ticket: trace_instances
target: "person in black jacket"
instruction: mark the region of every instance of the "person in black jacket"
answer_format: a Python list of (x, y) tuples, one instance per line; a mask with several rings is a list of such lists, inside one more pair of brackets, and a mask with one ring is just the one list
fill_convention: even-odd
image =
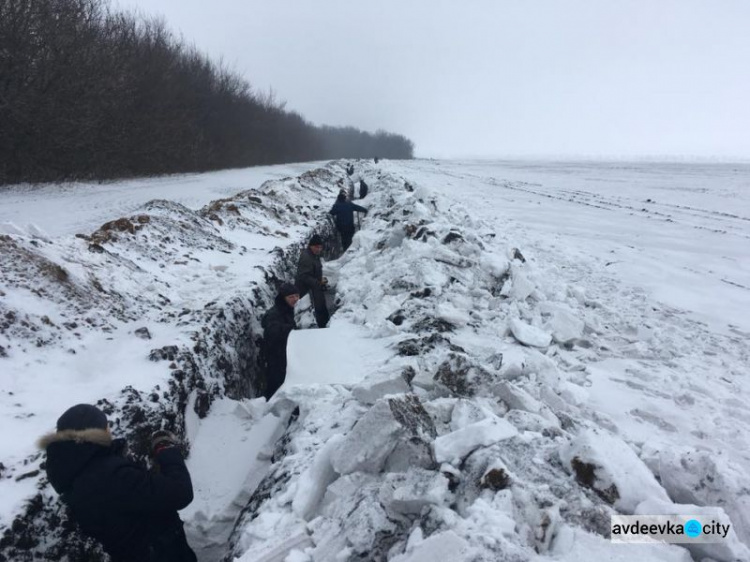
[(319, 328), (325, 328), (330, 318), (324, 294), (328, 286), (328, 281), (322, 274), (322, 264), (320, 258), (323, 248), (322, 238), (314, 233), (307, 246), (300, 254), (295, 282), (300, 292), (300, 299), (309, 293), (314, 307), (316, 322)]
[(336, 227), (341, 237), (343, 250), (346, 251), (351, 244), (355, 230), (354, 217), (354, 212), (361, 212), (367, 214), (368, 210), (347, 200), (344, 194), (340, 193), (335, 203), (329, 212), (334, 218)]
[(275, 304), (264, 316), (261, 322), (264, 332), (264, 349), (266, 372), (266, 385), (264, 393), (265, 399), (269, 400), (285, 381), (287, 365), (287, 355), (286, 350), (288, 338), (291, 331), (296, 328), (294, 313), (294, 308), (300, 297), (298, 288), (290, 283), (286, 283), (281, 286), (275, 299)]
[(45, 465), (49, 481), (85, 534), (99, 541), (114, 562), (196, 562), (197, 558), (187, 542), (182, 523), (177, 511), (189, 505), (193, 498), (192, 482), (176, 437), (167, 431), (156, 432), (152, 437), (152, 457), (156, 470), (151, 471), (124, 456), (124, 440), (113, 440), (105, 414), (94, 406), (80, 403), (67, 410), (57, 421), (57, 431), (42, 438), (38, 445), (48, 453)]

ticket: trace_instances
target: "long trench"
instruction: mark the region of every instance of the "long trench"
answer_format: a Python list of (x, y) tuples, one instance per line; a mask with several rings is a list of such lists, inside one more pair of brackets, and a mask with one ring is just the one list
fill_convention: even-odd
[[(259, 352), (262, 334), (250, 328), (258, 326), (265, 309), (253, 307), (255, 321), (247, 323), (248, 328), (247, 332), (239, 334), (236, 340), (236, 349), (240, 359), (237, 373), (226, 372), (227, 380), (244, 381), (230, 397), (238, 399), (257, 397), (261, 381), (265, 375)], [(221, 562), (234, 560), (234, 542), (232, 538), (243, 515), (258, 508), (257, 501), (259, 497), (265, 497), (267, 491), (251, 489), (237, 491), (237, 496), (247, 498), (246, 505), (242, 506), (233, 503), (233, 513), (212, 526), (212, 530), (220, 537), (230, 537), (225, 544), (212, 542), (198, 547), (203, 541), (191, 536), (188, 530), (188, 540), (193, 543), (199, 562)], [(272, 294), (280, 282), (293, 279), (296, 268), (297, 254), (290, 254), (282, 257), (266, 278), (267, 288)], [(337, 259), (342, 253), (340, 239), (333, 229), (317, 230), (324, 238), (324, 252), (322, 256), (326, 261)], [(336, 310), (336, 299), (335, 288), (325, 292), (329, 313), (333, 316)], [(308, 308), (297, 313), (308, 317), (308, 323), (312, 323), (312, 307), (309, 303)], [(252, 480), (259, 483), (265, 482), (265, 474), (256, 474)], [(283, 440), (283, 433), (276, 436), (279, 441)], [(277, 452), (283, 452), (283, 448), (275, 447)], [(186, 527), (190, 529), (190, 521), (186, 521)]]
[[(192, 311), (179, 319), (179, 325), (195, 327), (192, 348), (169, 346), (152, 350), (149, 360), (168, 363), (171, 374), (167, 388), (156, 387), (150, 391), (139, 391), (127, 386), (121, 393), (121, 402), (100, 400), (98, 404), (108, 416), (117, 434), (127, 439), (131, 455), (142, 462), (147, 458), (151, 433), (165, 424), (185, 433), (185, 408), (192, 407), (199, 418), (205, 418), (210, 412), (212, 403), (219, 398), (248, 399), (259, 395), (260, 382), (264, 376), (259, 350), (262, 337), (260, 319), (272, 301), (272, 296), (281, 280), (293, 280), (299, 252), (287, 248), (264, 273), (264, 282), (249, 288), (247, 294), (237, 295), (223, 303), (206, 303), (203, 310)], [(78, 562), (105, 562), (109, 560), (98, 545), (80, 534), (44, 478), (38, 486), (38, 492), (0, 537), (0, 562), (29, 562), (43, 560)], [(335, 230), (328, 224), (321, 224), (316, 231), (324, 238), (326, 251), (323, 257), (331, 261), (340, 255), (341, 247)], [(224, 549), (210, 549), (200, 553), (201, 562), (210, 562), (231, 558), (228, 543)], [(28, 460), (30, 478), (44, 474), (43, 454), (39, 453)], [(330, 313), (335, 312), (335, 295), (329, 292)], [(236, 519), (225, 521), (225, 532), (235, 528)], [(237, 517), (243, 509), (238, 506)]]

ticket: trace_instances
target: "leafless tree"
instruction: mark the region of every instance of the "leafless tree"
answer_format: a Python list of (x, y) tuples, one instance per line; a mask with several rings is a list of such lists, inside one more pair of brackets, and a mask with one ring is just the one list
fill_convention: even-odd
[(106, 0), (0, 0), (0, 184), (28, 181), (51, 181), (75, 178), (113, 178), (320, 159), (369, 157), (412, 158), (414, 145), (405, 137), (381, 131), (372, 134), (353, 128), (316, 127), (278, 101), (273, 90), (256, 94), (248, 82), (220, 61), (216, 63), (172, 33), (164, 21), (112, 10)]

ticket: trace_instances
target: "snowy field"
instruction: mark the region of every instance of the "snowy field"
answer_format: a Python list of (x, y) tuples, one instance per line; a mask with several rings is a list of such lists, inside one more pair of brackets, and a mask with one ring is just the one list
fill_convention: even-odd
[(244, 190), (260, 186), (264, 181), (296, 176), (315, 167), (321, 163), (302, 163), (276, 166), (264, 166), (207, 173), (171, 175), (152, 179), (135, 179), (123, 181), (85, 182), (0, 187), (0, 224), (11, 223), (24, 229), (30, 224), (36, 225), (49, 235), (60, 236), (88, 232), (115, 218), (133, 213), (145, 203), (154, 199), (163, 199), (179, 203), (191, 209), (197, 209), (213, 200), (230, 196)]
[[(369, 213), (347, 254), (323, 266), (336, 288), (339, 307), (328, 330), (297, 331), (290, 340), (288, 382), (273, 401), (218, 399), (205, 419), (187, 411), (184, 429), (192, 444), (190, 464), (197, 499), (182, 515), (202, 562), (217, 560), (311, 562), (388, 559), (396, 562), (506, 560), (738, 561), (750, 559), (750, 378), (750, 164), (708, 164), (439, 161), (416, 161), (358, 165), (357, 174), (367, 179)], [(33, 442), (71, 402), (115, 397), (126, 384), (147, 391), (170, 376), (162, 364), (145, 360), (150, 348), (189, 344), (193, 325), (169, 319), (132, 295), (164, 293), (175, 311), (224, 302), (260, 282), (273, 263), (268, 251), (296, 246), (308, 236), (334, 198), (344, 166), (334, 165), (312, 183), (281, 179), (314, 166), (295, 165), (108, 184), (0, 190), (0, 230), (25, 247), (38, 247), (81, 280), (91, 270), (124, 295), (122, 307), (139, 311), (140, 320), (112, 320), (104, 329), (63, 336), (41, 350), (3, 335), (1, 415), (4, 428), (0, 459), (11, 475), (0, 474), (0, 525), (5, 527), (38, 485), (21, 463), (33, 454)], [(195, 218), (196, 231), (227, 240), (225, 249), (192, 249), (190, 270), (178, 259), (168, 268), (138, 262), (137, 247), (108, 245), (106, 249), (144, 267), (129, 280), (117, 279), (112, 264), (90, 256), (72, 235), (134, 212), (170, 217), (177, 211), (143, 207), (153, 197), (175, 200), (193, 210), (248, 188), (269, 207), (239, 206), (238, 218), (208, 225)], [(607, 537), (610, 513), (675, 513), (682, 510), (731, 518), (734, 528), (730, 544), (683, 548), (660, 545), (612, 545)], [(30, 291), (14, 288), (5, 273), (0, 278), (0, 305), (61, 325), (66, 306)], [(582, 484), (576, 463), (595, 467), (593, 481)], [(134, 338), (133, 329), (148, 324), (152, 340)], [(153, 221), (134, 237), (152, 236)]]
[(686, 313), (720, 331), (750, 335), (750, 164), (551, 162), (415, 161), (395, 166), (399, 173), (429, 186), (468, 207), (472, 213), (494, 225), (512, 244), (527, 247), (532, 244), (541, 260), (572, 270), (568, 280), (585, 284), (591, 280), (586, 271), (593, 268), (601, 279), (613, 278), (638, 291), (646, 291), (649, 297)]

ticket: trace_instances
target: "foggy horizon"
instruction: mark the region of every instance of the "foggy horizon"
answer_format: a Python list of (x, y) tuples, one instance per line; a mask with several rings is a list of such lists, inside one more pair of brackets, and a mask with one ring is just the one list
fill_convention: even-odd
[(466, 6), (448, 1), (415, 0), (406, 5), (390, 0), (373, 5), (335, 1), (319, 5), (293, 0), (282, 5), (234, 0), (218, 0), (210, 6), (197, 0), (118, 0), (114, 6), (164, 19), (170, 29), (216, 61), (221, 60), (250, 83), (255, 92), (274, 92), (277, 99), (315, 125), (351, 126), (370, 131), (380, 129), (404, 135), (416, 143), (415, 157), (428, 158), (676, 159), (738, 161), (750, 158), (750, 105), (750, 78), (743, 69), (750, 67), (750, 35), (746, 34), (750, 5), (736, 0), (717, 4), (696, 0), (668, 0), (652, 6), (631, 0), (608, 6), (589, 0), (573, 0), (563, 5), (548, 1), (526, 4), (481, 0)]

